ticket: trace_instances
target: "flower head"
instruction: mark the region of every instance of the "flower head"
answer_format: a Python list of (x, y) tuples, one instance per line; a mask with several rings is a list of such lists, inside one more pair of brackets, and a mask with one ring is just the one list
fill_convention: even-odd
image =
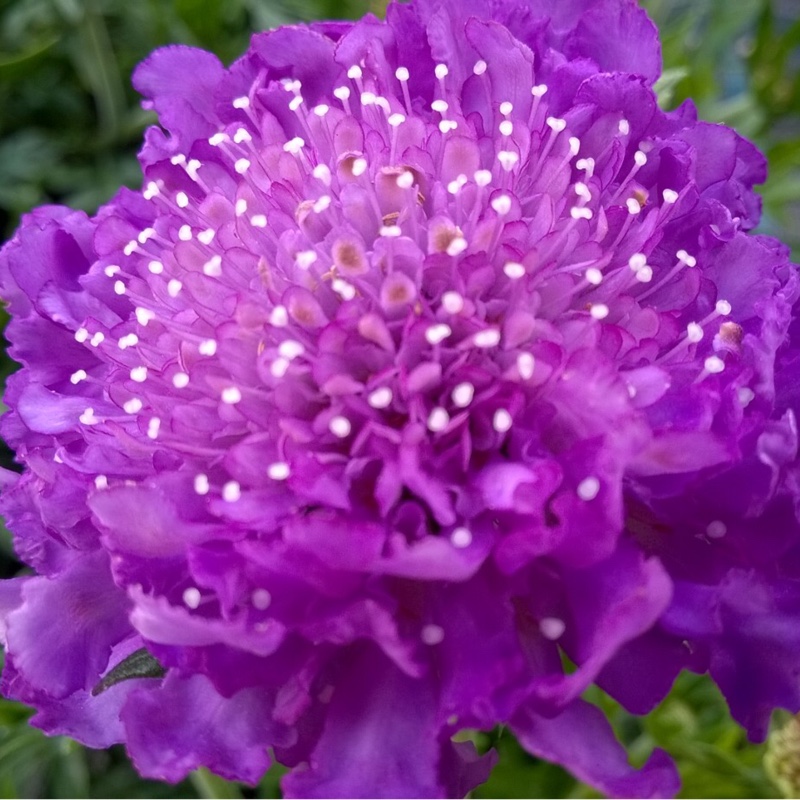
[[(27, 468), (20, 479), (9, 478), (1, 501), (21, 556), (39, 575), (4, 584), (7, 653), (4, 692), (37, 706), (36, 724), (98, 746), (124, 741), (142, 774), (175, 781), (200, 764), (239, 780), (256, 781), (268, 765), (267, 748), (292, 769), (283, 786), (293, 796), (461, 796), (487, 776), (492, 760), (451, 739), (458, 730), (508, 724), (530, 752), (558, 762), (611, 795), (657, 796), (677, 791), (675, 769), (661, 751), (633, 771), (599, 710), (579, 698), (594, 681), (636, 714), (660, 702), (680, 669), (710, 670), (740, 721), (758, 738), (774, 705), (798, 710), (798, 586), (791, 564), (798, 545), (796, 435), (792, 406), (795, 351), (784, 349), (798, 280), (781, 244), (748, 233), (760, 214), (751, 186), (764, 179), (764, 159), (728, 128), (697, 122), (691, 104), (664, 114), (652, 90), (661, 62), (654, 26), (631, 0), (532, 0), (526, 6), (419, 0), (389, 6), (386, 19), (283, 28), (255, 36), (249, 52), (228, 70), (206, 52), (184, 47), (161, 49), (139, 67), (133, 81), (162, 122), (146, 134), (142, 192), (122, 191), (93, 218), (60, 208), (34, 210), (0, 256), (0, 288), (10, 304), (12, 353), (25, 367), (10, 381), (3, 432)], [(565, 674), (562, 651), (578, 666)]]

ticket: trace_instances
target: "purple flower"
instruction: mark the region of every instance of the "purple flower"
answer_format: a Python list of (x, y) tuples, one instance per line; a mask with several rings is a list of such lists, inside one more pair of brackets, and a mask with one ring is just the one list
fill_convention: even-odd
[(124, 741), (141, 774), (174, 782), (202, 764), (228, 778), (256, 783), (274, 757), (293, 769), (283, 782), (288, 796), (461, 796), (487, 778), (493, 758), (451, 738), (458, 730), (507, 724), (530, 753), (558, 762), (610, 796), (672, 796), (679, 786), (673, 764), (660, 750), (634, 771), (601, 712), (580, 697), (595, 682), (633, 713), (646, 713), (665, 696), (679, 670), (709, 671), (754, 739), (763, 738), (772, 708), (800, 709), (800, 477), (795, 419), (800, 332), (791, 317), (799, 282), (783, 245), (749, 233), (761, 210), (751, 187), (765, 178), (764, 158), (732, 130), (698, 121), (690, 103), (669, 114), (659, 111), (652, 87), (661, 66), (656, 30), (632, 0), (494, 0), (420, 0), (389, 6), (386, 19), (289, 27), (254, 36), (249, 52), (227, 70), (209, 53), (185, 47), (160, 49), (139, 67), (133, 81), (164, 126), (149, 129), (142, 152), (143, 192), (122, 191), (94, 217), (52, 206), (32, 212), (0, 256), (0, 290), (10, 305), (12, 354), (24, 367), (9, 382), (3, 432), (26, 468), (20, 477), (6, 473), (1, 504), (21, 557), (37, 574), (0, 585), (7, 654), (2, 690), (38, 709), (32, 723), (98, 747)]

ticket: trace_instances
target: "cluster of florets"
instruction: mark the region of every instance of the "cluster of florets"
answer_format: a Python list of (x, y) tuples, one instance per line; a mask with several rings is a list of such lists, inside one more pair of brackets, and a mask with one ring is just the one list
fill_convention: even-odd
[(255, 36), (247, 54), (227, 70), (209, 53), (179, 46), (157, 51), (133, 77), (164, 127), (149, 130), (143, 151), (144, 191), (122, 191), (93, 218), (56, 207), (33, 211), (0, 256), (0, 288), (10, 304), (12, 353), (24, 366), (9, 382), (3, 432), (26, 468), (22, 476), (6, 475), (2, 503), (22, 559), (38, 573), (0, 586), (8, 646), (3, 691), (37, 707), (34, 724), (99, 747), (123, 741), (143, 774), (175, 781), (202, 764), (232, 779), (256, 782), (269, 765), (268, 750), (293, 769), (283, 786), (293, 796), (460, 796), (487, 777), (493, 758), (452, 737), (460, 730), (508, 724), (528, 751), (558, 762), (611, 795), (653, 796), (677, 791), (675, 768), (661, 751), (633, 771), (602, 714), (580, 696), (594, 682), (634, 713), (645, 713), (663, 698), (680, 669), (709, 670), (754, 738), (763, 736), (772, 707), (800, 708), (800, 600), (794, 400), (795, 351), (787, 348), (797, 277), (779, 243), (747, 233), (760, 214), (751, 186), (765, 178), (763, 158), (733, 130), (697, 122), (690, 104), (666, 115), (651, 90), (661, 65), (655, 28), (632, 0), (532, 0), (527, 4), (421, 0), (388, 8), (387, 18), (284, 28)]

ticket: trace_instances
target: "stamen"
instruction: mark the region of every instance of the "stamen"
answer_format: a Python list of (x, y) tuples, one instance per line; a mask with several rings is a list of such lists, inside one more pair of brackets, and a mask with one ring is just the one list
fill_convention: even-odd
[(461, 549), (468, 547), (471, 545), (473, 538), (472, 534), (468, 528), (464, 527), (458, 527), (451, 532), (450, 536), (450, 540), (454, 547)]
[(278, 481), (286, 480), (290, 474), (290, 466), (285, 462), (273, 462), (267, 469), (267, 474), (270, 479)]
[(346, 438), (351, 432), (352, 426), (349, 420), (343, 416), (334, 416), (329, 423), (329, 431), (339, 438)]
[(577, 488), (577, 494), (580, 499), (588, 502), (594, 499), (598, 495), (600, 488), (600, 480), (594, 476), (589, 476), (580, 482)]
[(221, 393), (221, 399), (223, 403), (230, 405), (234, 405), (238, 403), (242, 400), (242, 395), (240, 390), (237, 387), (233, 386), (224, 388)]
[(451, 394), (451, 398), (455, 406), (462, 408), (468, 407), (474, 398), (475, 388), (470, 382), (463, 382), (455, 387)]
[(450, 417), (446, 409), (439, 407), (435, 407), (429, 415), (427, 422), (427, 426), (430, 431), (435, 433), (440, 432), (446, 428), (450, 421)]
[(434, 646), (440, 644), (444, 638), (444, 629), (438, 625), (430, 624), (425, 626), (424, 626), (421, 632), (421, 638), (424, 643), (429, 646)]
[(240, 485), (237, 481), (233, 480), (232, 481), (226, 482), (222, 488), (222, 497), (225, 502), (237, 502), (241, 497), (241, 489)]

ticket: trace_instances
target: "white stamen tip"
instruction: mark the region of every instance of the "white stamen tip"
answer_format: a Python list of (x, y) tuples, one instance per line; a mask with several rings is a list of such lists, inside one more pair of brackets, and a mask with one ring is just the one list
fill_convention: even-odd
[(501, 339), (501, 335), (498, 329), (486, 329), (475, 334), (473, 338), (474, 345), (479, 348), (491, 348), (497, 346)]
[(283, 306), (275, 306), (270, 313), (269, 320), (270, 324), (275, 327), (285, 327), (288, 323), (288, 310)]
[(434, 325), (428, 328), (425, 334), (426, 341), (431, 345), (436, 345), (440, 343), (450, 336), (452, 332), (451, 327), (444, 323)]
[(157, 439), (160, 429), (161, 421), (158, 417), (154, 417), (149, 420), (148, 425), (147, 434), (148, 438), (153, 440)]
[(239, 482), (231, 480), (225, 483), (222, 488), (222, 497), (225, 502), (235, 502), (239, 500), (241, 496), (241, 488)]
[(460, 408), (465, 408), (471, 403), (474, 397), (475, 388), (470, 382), (464, 382), (459, 384), (452, 390), (451, 397), (454, 405)]
[(153, 274), (161, 274), (164, 269), (163, 263), (157, 260), (153, 260), (148, 263), (148, 270)]
[(641, 167), (645, 165), (648, 159), (646, 154), (642, 150), (637, 150), (634, 155), (634, 161), (637, 167)]
[(410, 171), (406, 171), (397, 177), (396, 182), (398, 187), (402, 189), (409, 189), (414, 183), (414, 175)]
[(234, 108), (239, 109), (247, 109), (250, 105), (250, 100), (248, 96), (243, 96), (237, 98), (233, 100), (232, 104)]
[(449, 70), (447, 65), (440, 63), (435, 66), (435, 75), (438, 80), (443, 80), (449, 74)]
[(274, 462), (267, 467), (267, 474), (270, 479), (278, 481), (285, 480), (290, 476), (290, 468), (287, 462)]
[(724, 371), (725, 367), (725, 363), (719, 356), (710, 356), (704, 360), (704, 367), (705, 371), (711, 374), (718, 374)]
[(188, 195), (184, 192), (181, 191), (176, 194), (176, 204), (181, 208), (186, 208), (189, 204), (189, 200)]
[(147, 367), (143, 366), (137, 366), (130, 370), (130, 379), (138, 383), (142, 383), (146, 381), (148, 372)]
[(189, 385), (190, 380), (190, 376), (186, 373), (182, 372), (178, 372), (173, 375), (172, 380), (173, 386), (178, 389), (184, 388)]
[(86, 408), (83, 413), (79, 417), (79, 421), (83, 424), (88, 426), (95, 425), (99, 423), (99, 419), (95, 416), (93, 408)]
[(547, 617), (540, 620), (539, 627), (542, 636), (551, 641), (556, 641), (562, 636), (566, 628), (565, 623), (561, 619), (553, 617)]
[(493, 414), (493, 422), (492, 424), (495, 431), (499, 433), (505, 433), (512, 427), (513, 421), (511, 414), (505, 409), (500, 408)]
[(601, 320), (606, 318), (609, 313), (609, 309), (607, 305), (603, 304), (593, 304), (590, 310), (590, 314), (594, 320)]
[(172, 278), (167, 285), (167, 291), (170, 297), (174, 298), (178, 296), (182, 288), (182, 283), (180, 280)]
[(207, 356), (211, 356), (215, 355), (217, 348), (217, 342), (212, 339), (208, 339), (200, 342), (198, 346), (198, 350), (201, 355)]
[(74, 385), (76, 385), (87, 378), (87, 374), (85, 370), (80, 369), (72, 373), (70, 377), (70, 382)]
[(219, 277), (222, 273), (222, 260), (220, 255), (215, 255), (203, 265), (203, 272), (206, 276), (213, 277)]
[(234, 167), (235, 171), (239, 174), (244, 174), (249, 168), (251, 164), (249, 160), (245, 158), (240, 158), (234, 163)]
[(134, 312), (137, 320), (142, 327), (146, 327), (150, 321), (154, 320), (156, 316), (152, 310), (141, 307), (136, 307)]
[(433, 624), (429, 624), (424, 626), (421, 632), (421, 639), (426, 645), (433, 646), (440, 644), (444, 638), (444, 631), (441, 626)]
[(126, 413), (132, 415), (136, 414), (142, 409), (143, 405), (142, 401), (138, 398), (131, 398), (123, 404), (123, 408)]
[(591, 267), (586, 270), (585, 275), (587, 282), (594, 286), (599, 286), (603, 279), (603, 275), (600, 269), (595, 267)]
[(473, 68), (473, 74), (478, 76), (483, 75), (487, 71), (488, 67), (487, 63), (483, 60), (478, 60), (475, 64)]
[(475, 172), (473, 177), (475, 182), (477, 186), (482, 187), (486, 187), (491, 183), (492, 179), (492, 173), (488, 170), (482, 169)]
[(634, 253), (630, 258), (628, 262), (628, 266), (633, 272), (637, 272), (645, 266), (647, 261), (647, 256), (642, 253)]
[(251, 598), (253, 606), (258, 610), (265, 610), (271, 605), (272, 597), (268, 590), (259, 587), (252, 592)]
[(491, 206), (496, 213), (501, 216), (505, 216), (511, 211), (512, 205), (511, 198), (507, 195), (500, 195), (491, 201)]
[(472, 543), (473, 537), (471, 531), (467, 528), (462, 526), (453, 530), (450, 535), (450, 540), (453, 546), (460, 549), (466, 548)]
[(381, 387), (371, 392), (368, 396), (367, 401), (370, 406), (375, 409), (386, 409), (391, 403), (393, 398), (393, 394), (391, 389), (387, 387)]
[(192, 228), (187, 224), (183, 224), (179, 229), (178, 233), (178, 237), (180, 241), (189, 241), (193, 238)]
[(679, 195), (675, 190), (669, 189), (665, 189), (662, 193), (662, 197), (665, 204), (671, 205), (677, 202)]
[(185, 605), (193, 610), (198, 608), (201, 602), (202, 598), (200, 591), (194, 587), (189, 587), (183, 593), (182, 598)]
[(731, 314), (732, 309), (731, 305), (728, 301), (724, 300), (718, 300), (715, 306), (716, 313), (722, 316), (727, 316)]
[(464, 309), (464, 299), (458, 292), (452, 291), (448, 291), (443, 294), (442, 299), (442, 306), (447, 313), (452, 314), (458, 314)]
[(427, 425), (429, 430), (435, 433), (444, 430), (450, 422), (450, 418), (448, 412), (443, 407), (435, 407), (428, 416)]
[(535, 370), (535, 359), (532, 353), (524, 352), (518, 355), (517, 360), (517, 368), (521, 378), (524, 380), (528, 380), (532, 378)]
[(305, 271), (309, 269), (316, 262), (318, 257), (315, 251), (311, 250), (306, 251), (301, 251), (296, 254), (296, 263), (299, 268)]
[(598, 478), (594, 476), (589, 476), (580, 482), (577, 488), (578, 497), (582, 500), (587, 501), (591, 501), (598, 495), (600, 488), (600, 482)]
[(221, 399), (223, 403), (230, 405), (234, 405), (238, 403), (242, 400), (242, 395), (240, 390), (237, 387), (233, 386), (224, 388), (221, 393)]
[(629, 198), (626, 202), (626, 206), (628, 211), (632, 216), (637, 215), (641, 212), (642, 206), (639, 201), (634, 198)]
[(740, 387), (737, 392), (737, 397), (742, 407), (747, 407), (755, 398), (755, 394), (753, 390), (748, 387)]
[(334, 416), (329, 423), (329, 429), (333, 435), (339, 438), (346, 438), (351, 433), (352, 426), (349, 420), (343, 416)]
[(513, 280), (521, 279), (526, 273), (524, 265), (517, 262), (507, 262), (504, 266), (503, 270), (505, 275), (509, 278)]
[(210, 487), (208, 477), (204, 474), (197, 474), (194, 479), (193, 486), (195, 493), (202, 496), (208, 494)]
[(139, 342), (138, 336), (134, 333), (130, 333), (123, 336), (118, 340), (118, 347), (120, 350), (124, 350), (130, 347), (135, 347)]
[(305, 140), (300, 137), (295, 137), (283, 145), (283, 150), (296, 156), (305, 146)]
[(290, 360), (290, 361), (304, 354), (305, 350), (304, 346), (299, 341), (288, 339), (280, 343), (278, 350), (279, 355), (283, 358)]
[(266, 228), (268, 221), (266, 216), (262, 214), (253, 215), (250, 219), (250, 224), (255, 228)]
[(447, 254), (452, 257), (456, 257), (465, 251), (468, 247), (468, 243), (466, 239), (460, 236), (458, 236), (451, 241), (446, 250)]
[(403, 82), (407, 82), (410, 77), (409, 70), (405, 67), (400, 67), (396, 68), (395, 75), (398, 81)]
[(695, 322), (690, 322), (687, 326), (687, 338), (690, 343), (697, 343), (703, 339), (704, 333), (702, 326)]

